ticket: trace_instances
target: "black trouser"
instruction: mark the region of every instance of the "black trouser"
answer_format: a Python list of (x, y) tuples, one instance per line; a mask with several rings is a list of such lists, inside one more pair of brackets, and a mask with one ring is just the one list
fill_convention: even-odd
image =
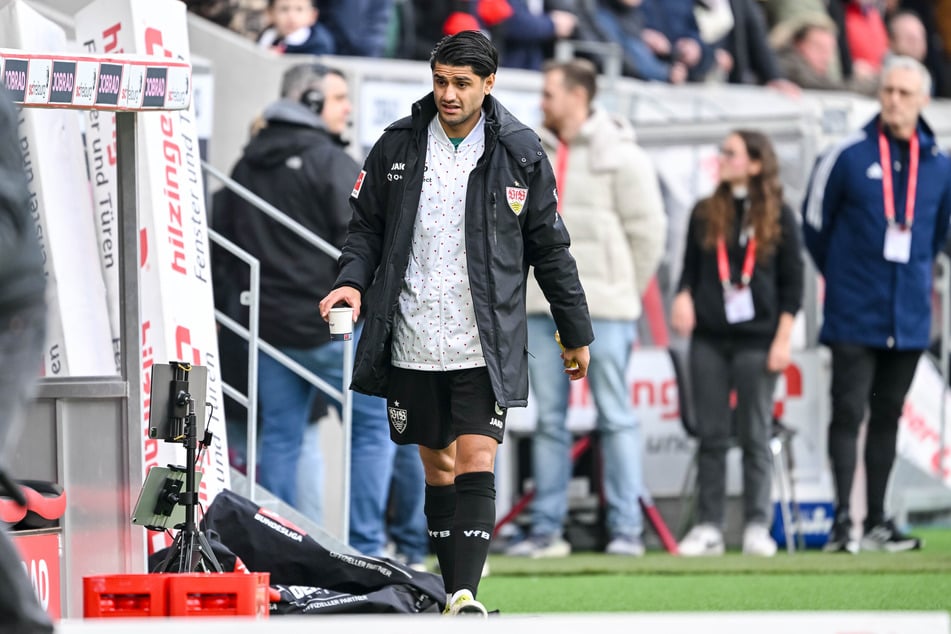
[(849, 503), (857, 459), (857, 437), (868, 407), (869, 419), (864, 458), (867, 482), (867, 514), (865, 520), (866, 530), (885, 520), (884, 502), (888, 481), (895, 458), (898, 423), (907, 393), (913, 379), (921, 351), (880, 349), (848, 344), (830, 345), (832, 356), (831, 402), (832, 414), (828, 437), (828, 446), (837, 497), (837, 519), (847, 519), (849, 514)]
[[(726, 497), (726, 455), (735, 440), (743, 450), (744, 523), (768, 525), (771, 518), (771, 473), (772, 460), (769, 445), (772, 428), (773, 394), (778, 375), (767, 370), (768, 350), (718, 343), (704, 337), (693, 337), (690, 346), (690, 359), (694, 401), (700, 445), (698, 461), (698, 516), (700, 523), (708, 523), (723, 528)], [(730, 404), (730, 394), (735, 388), (737, 397), (735, 411)]]

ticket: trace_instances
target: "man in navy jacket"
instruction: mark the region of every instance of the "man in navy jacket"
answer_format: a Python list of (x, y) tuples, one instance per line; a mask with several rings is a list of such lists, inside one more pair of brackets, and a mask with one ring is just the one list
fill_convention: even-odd
[(859, 428), (868, 407), (869, 421), (864, 460), (867, 476), (867, 510), (861, 547), (868, 550), (900, 551), (920, 548), (920, 540), (901, 533), (884, 513), (885, 492), (895, 456), (898, 422), (920, 355), (929, 343), (933, 260), (946, 241), (951, 213), (951, 161), (938, 147), (932, 131), (920, 115), (930, 96), (930, 75), (920, 63), (908, 57), (891, 58), (881, 74), (880, 113), (862, 129), (825, 153), (816, 164), (803, 210), (805, 243), (825, 281), (824, 320), (820, 338), (832, 351), (831, 418), (828, 443), (837, 499), (836, 519), (825, 550), (857, 552), (860, 545), (852, 538), (849, 501), (857, 458), (856, 441)]

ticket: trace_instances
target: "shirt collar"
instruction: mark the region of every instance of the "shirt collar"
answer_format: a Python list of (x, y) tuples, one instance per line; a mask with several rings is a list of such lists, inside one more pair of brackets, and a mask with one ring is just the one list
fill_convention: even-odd
[[(476, 125), (459, 145), (460, 149), (464, 147), (482, 142), (485, 137), (485, 115), (484, 111), (480, 111), (480, 118)], [(436, 141), (455, 149), (448, 136), (439, 121), (438, 114), (431, 120), (429, 127), (429, 131)]]

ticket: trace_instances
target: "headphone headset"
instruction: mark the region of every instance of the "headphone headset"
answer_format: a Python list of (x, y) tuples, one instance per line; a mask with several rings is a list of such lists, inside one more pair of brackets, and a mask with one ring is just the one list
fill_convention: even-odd
[(300, 99), (301, 103), (318, 115), (321, 115), (325, 99), (323, 94), (318, 88), (310, 88), (303, 93)]
[[(325, 97), (321, 89), (317, 86), (313, 86), (304, 91), (300, 99), (301, 103), (313, 111), (316, 115), (321, 115), (325, 101)], [(319, 85), (322, 85), (323, 79), (330, 72), (329, 68), (321, 64), (312, 64), (310, 69), (319, 79)]]

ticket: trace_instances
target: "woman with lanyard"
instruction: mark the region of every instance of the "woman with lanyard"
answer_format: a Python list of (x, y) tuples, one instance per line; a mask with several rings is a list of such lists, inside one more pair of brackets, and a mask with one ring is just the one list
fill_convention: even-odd
[(768, 529), (771, 516), (771, 456), (769, 451), (775, 382), (790, 361), (792, 323), (801, 303), (803, 275), (798, 221), (783, 201), (776, 156), (770, 141), (758, 131), (737, 130), (725, 137), (719, 152), (719, 182), (713, 194), (697, 203), (692, 213), (685, 247), (683, 272), (672, 307), (672, 328), (683, 337), (691, 336), (689, 362), (700, 447), (698, 463), (698, 522), (679, 545), (682, 556), (721, 555), (724, 551), (723, 533), (727, 452), (735, 436), (743, 450), (744, 554), (771, 556), (777, 551)]

